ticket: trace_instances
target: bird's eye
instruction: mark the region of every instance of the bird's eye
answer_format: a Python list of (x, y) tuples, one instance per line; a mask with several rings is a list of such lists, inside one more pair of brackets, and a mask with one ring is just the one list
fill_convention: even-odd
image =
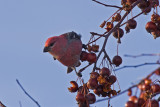
[(54, 44), (55, 43), (51, 43), (50, 46), (53, 46)]

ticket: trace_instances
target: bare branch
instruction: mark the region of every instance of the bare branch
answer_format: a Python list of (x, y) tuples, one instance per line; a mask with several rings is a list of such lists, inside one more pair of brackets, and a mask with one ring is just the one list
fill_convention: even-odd
[(107, 7), (113, 7), (121, 9), (123, 8), (118, 6), (112, 5), (108, 5), (95, 0), (91, 0), (99, 4), (103, 5)]
[(135, 68), (146, 65), (152, 65), (159, 64), (160, 66), (160, 63), (142, 63), (144, 64), (132, 65), (124, 66), (116, 69), (113, 71), (117, 71), (125, 68)]
[(159, 52), (158, 54), (148, 54), (142, 53), (144, 54), (136, 55), (127, 55), (127, 54), (123, 56), (128, 57), (130, 57), (135, 58), (145, 56), (160, 56)]
[(39, 107), (41, 107), (37, 101), (27, 93), (25, 89), (23, 87), (18, 80), (17, 78), (16, 80), (17, 84), (18, 84), (25, 94), (35, 103), (37, 103), (35, 104)]

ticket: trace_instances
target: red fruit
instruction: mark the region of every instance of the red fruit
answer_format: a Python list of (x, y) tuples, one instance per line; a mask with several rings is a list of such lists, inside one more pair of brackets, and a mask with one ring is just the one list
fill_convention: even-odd
[(133, 19), (131, 19), (127, 21), (127, 27), (130, 29), (135, 29), (137, 25), (137, 22)]
[(110, 84), (111, 83), (112, 84), (116, 82), (117, 78), (113, 75), (110, 75), (108, 80)]
[(113, 20), (116, 22), (120, 21), (121, 17), (121, 16), (118, 12), (114, 18), (113, 16)]
[(116, 65), (117, 66), (119, 66), (122, 62), (122, 58), (121, 57), (117, 55), (118, 56), (114, 56), (112, 60), (112, 63)]
[(151, 21), (147, 23), (145, 27), (147, 31), (147, 32), (152, 33), (150, 32), (155, 32), (157, 29), (157, 27), (155, 23)]
[(83, 94), (81, 93), (77, 93), (76, 100), (78, 103), (82, 103), (85, 102), (85, 98)]
[(97, 95), (100, 96), (101, 93), (102, 95), (103, 90), (103, 86), (102, 85), (98, 85), (98, 87), (92, 91)]
[(95, 63), (97, 61), (97, 57), (95, 53), (88, 53), (87, 57), (87, 61), (91, 63)]
[(138, 102), (138, 98), (135, 96), (131, 96), (129, 99), (129, 101), (131, 101), (135, 103), (136, 103)]
[(82, 61), (86, 61), (87, 59), (88, 53), (84, 51), (83, 50), (80, 56), (80, 60)]
[(103, 67), (100, 71), (100, 75), (104, 76), (102, 77), (107, 77), (111, 75), (109, 74), (111, 74), (109, 69), (105, 67)]
[(131, 96), (132, 94), (132, 90), (130, 88), (128, 91), (128, 96)]
[(152, 92), (155, 93), (160, 92), (160, 85), (157, 84), (153, 84), (151, 87)]
[(150, 90), (151, 86), (149, 85), (147, 85), (143, 84), (142, 86), (142, 90), (145, 91)]
[(87, 100), (89, 104), (91, 104), (95, 103), (96, 99), (95, 95), (92, 93), (90, 93), (86, 95), (86, 100)]
[(143, 98), (138, 98), (138, 99), (137, 103), (138, 107), (142, 107), (144, 105), (145, 101)]
[(107, 27), (105, 28), (107, 31), (108, 32), (112, 29), (114, 25), (113, 24), (112, 22), (107, 22)]
[(117, 29), (112, 33), (115, 38), (119, 38), (118, 37), (122, 38), (124, 34), (124, 33), (123, 29), (119, 28)]
[(72, 84), (72, 87), (70, 87), (67, 89), (71, 92), (76, 92), (78, 89), (78, 84), (74, 81), (70, 81), (70, 84)]
[(105, 26), (106, 22), (107, 21), (103, 21), (103, 23), (99, 26), (102, 28)]
[(98, 82), (96, 78), (90, 78), (88, 82), (87, 83), (87, 87), (90, 89), (96, 89), (98, 86)]
[(137, 5), (140, 9), (145, 9), (147, 6), (147, 2), (143, 0)]
[(125, 107), (135, 107), (135, 103), (131, 101), (128, 101), (125, 105)]
[(159, 107), (159, 104), (157, 100), (147, 100), (146, 106), (144, 107)]
[(90, 74), (90, 78), (94, 78), (97, 79), (99, 75), (99, 73), (95, 72), (91, 72)]
[(152, 81), (151, 79), (146, 79), (144, 80), (145, 84), (145, 85), (149, 85), (153, 82)]

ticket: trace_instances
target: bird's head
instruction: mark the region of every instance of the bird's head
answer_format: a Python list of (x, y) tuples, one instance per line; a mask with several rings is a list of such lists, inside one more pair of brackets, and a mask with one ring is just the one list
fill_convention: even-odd
[(58, 38), (59, 37), (56, 36), (48, 38), (46, 42), (45, 41), (45, 45), (43, 51), (44, 52), (49, 52), (54, 45), (58, 39)]

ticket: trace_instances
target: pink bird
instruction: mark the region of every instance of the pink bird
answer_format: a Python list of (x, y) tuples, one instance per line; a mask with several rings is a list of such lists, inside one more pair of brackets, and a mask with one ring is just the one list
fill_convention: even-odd
[(52, 55), (54, 59), (56, 59), (64, 65), (68, 67), (67, 73), (70, 73), (74, 68), (75, 70), (75, 67), (79, 65), (80, 55), (82, 51), (82, 47), (81, 36), (76, 33), (72, 31), (73, 32), (70, 32), (63, 34), (59, 36), (55, 36), (48, 38), (45, 44), (45, 46), (43, 52), (48, 52)]

